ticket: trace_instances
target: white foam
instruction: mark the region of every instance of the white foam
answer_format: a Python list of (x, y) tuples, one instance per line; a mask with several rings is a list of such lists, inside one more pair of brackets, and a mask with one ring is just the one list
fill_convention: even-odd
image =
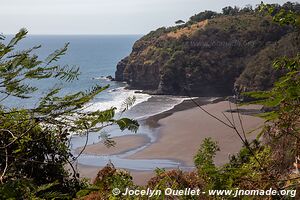
[(219, 97), (212, 97), (207, 101), (212, 102), (213, 102), (219, 99)]
[(108, 78), (104, 76), (99, 76), (101, 77), (94, 77), (91, 79), (100, 80), (110, 80)]
[(121, 87), (109, 91), (109, 93), (116, 93), (113, 95), (113, 99), (109, 101), (97, 102), (92, 103), (88, 104), (84, 110), (88, 112), (91, 111), (101, 110), (105, 110), (115, 107), (117, 108), (117, 112), (120, 112), (123, 106), (124, 101), (128, 98), (131, 97), (135, 96), (136, 99), (133, 105), (131, 106), (134, 106), (140, 103), (147, 101), (151, 96), (147, 94), (140, 93), (136, 93), (135, 94), (136, 90), (128, 90), (124, 88), (126, 87)]

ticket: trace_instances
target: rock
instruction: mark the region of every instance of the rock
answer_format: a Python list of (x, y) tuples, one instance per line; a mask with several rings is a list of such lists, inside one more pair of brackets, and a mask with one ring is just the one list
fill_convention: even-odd
[(117, 81), (121, 81), (119, 82), (127, 81), (125, 80), (124, 79), (124, 70), (127, 65), (128, 61), (128, 57), (127, 57), (123, 59), (117, 64), (117, 69), (115, 73), (115, 80)]
[(110, 79), (108, 80), (112, 81), (116, 80), (110, 75), (105, 78)]

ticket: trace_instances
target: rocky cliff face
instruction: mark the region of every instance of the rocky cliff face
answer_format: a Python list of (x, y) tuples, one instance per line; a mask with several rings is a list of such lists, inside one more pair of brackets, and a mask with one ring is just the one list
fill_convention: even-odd
[[(269, 87), (280, 74), (276, 74), (272, 69), (272, 57), (274, 57), (274, 49), (279, 42), (281, 46), (279, 49), (286, 49), (294, 43), (295, 37), (287, 36), (292, 34), (293, 30), (289, 27), (282, 27), (272, 22), (271, 18), (261, 16), (254, 13), (246, 13), (235, 16), (225, 16), (221, 15), (197, 22), (190, 22), (180, 26), (168, 28), (161, 28), (143, 37), (134, 44), (132, 52), (129, 56), (120, 61), (117, 66), (116, 77), (116, 81), (126, 81), (132, 89), (138, 89), (150, 91), (157, 94), (161, 94), (184, 95), (189, 94), (195, 96), (215, 96), (232, 94), (234, 87), (249, 90), (259, 89)], [(290, 56), (296, 54), (299, 46), (282, 53)], [(258, 79), (270, 79), (267, 81), (262, 81)], [(261, 59), (265, 62), (256, 62)]]

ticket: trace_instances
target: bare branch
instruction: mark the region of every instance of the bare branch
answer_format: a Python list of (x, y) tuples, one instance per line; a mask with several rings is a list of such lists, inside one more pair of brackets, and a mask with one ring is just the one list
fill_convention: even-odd
[(8, 166), (8, 152), (6, 148), (5, 151), (5, 167), (1, 176), (0, 177), (0, 181), (2, 185), (4, 180), (4, 179)]

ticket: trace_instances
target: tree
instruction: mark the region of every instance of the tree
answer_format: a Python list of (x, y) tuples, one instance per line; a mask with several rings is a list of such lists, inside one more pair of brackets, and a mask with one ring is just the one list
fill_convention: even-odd
[(240, 9), (239, 8), (235, 6), (234, 8), (230, 6), (226, 6), (228, 7), (224, 7), (222, 10), (223, 14), (226, 15), (235, 15), (239, 13)]
[(252, 5), (249, 4), (245, 6), (245, 7), (241, 9), (241, 12), (248, 13), (253, 12), (253, 10)]
[[(300, 51), (295, 57), (280, 57), (274, 60), (273, 64), (274, 68), (278, 70), (280, 69), (286, 71), (283, 75), (274, 85), (271, 90), (265, 91), (258, 91), (246, 93), (246, 95), (253, 97), (255, 99), (252, 103), (258, 103), (268, 107), (268, 112), (262, 114), (262, 116), (266, 118), (268, 122), (273, 122), (269, 125), (266, 125), (265, 129), (265, 133), (266, 146), (271, 147), (272, 153), (270, 157), (276, 161), (276, 162), (273, 168), (277, 169), (279, 173), (286, 175), (285, 180), (286, 185), (291, 179), (295, 182), (294, 186), (299, 188), (300, 182), (299, 183), (300, 176), (291, 178), (289, 168), (292, 164), (293, 159), (300, 154), (300, 131), (299, 126), (300, 114)], [(273, 16), (273, 21), (278, 23), (281, 25), (290, 25), (296, 29), (299, 38), (299, 27), (300, 29), (299, 13), (293, 12), (291, 8), (279, 9), (271, 5), (267, 5), (261, 4), (260, 9), (261, 11)]]
[(178, 20), (174, 23), (177, 24), (183, 24), (186, 23), (182, 20)]
[[(245, 94), (260, 100), (255, 101), (256, 103), (260, 103), (266, 106), (276, 108), (280, 108), (281, 105), (285, 104), (285, 108), (289, 105), (291, 109), (299, 107), (300, 97), (300, 75), (299, 77), (300, 69), (300, 53), (295, 57), (291, 58), (285, 57), (280, 57), (276, 59), (273, 63), (274, 68), (278, 70), (282, 69), (287, 72), (276, 82), (271, 90), (267, 91), (259, 91), (247, 93)], [(274, 13), (274, 7), (271, 5), (266, 5), (262, 4), (260, 8), (262, 12), (266, 12), (271, 15), (273, 15), (273, 21), (278, 23), (282, 25), (289, 25), (293, 26), (297, 30), (298, 30), (297, 34), (299, 35), (299, 29), (300, 25), (299, 14), (296, 13), (290, 10), (282, 9), (278, 10), (277, 13)], [(271, 119), (276, 119), (280, 113), (280, 109), (266, 114)]]
[[(61, 80), (70, 82), (76, 80), (79, 74), (79, 69), (66, 66), (62, 67), (55, 62), (67, 51), (68, 43), (61, 49), (57, 50), (51, 54), (44, 60), (39, 60), (37, 56), (32, 53), (41, 46), (37, 46), (21, 51), (14, 50), (20, 40), (24, 39), (28, 30), (22, 29), (5, 45), (4, 43), (5, 37), (1, 35), (0, 40), (0, 143), (0, 197), (5, 199), (15, 195), (26, 197), (26, 191), (21, 185), (19, 193), (11, 192), (7, 189), (7, 185), (14, 185), (18, 180), (18, 183), (26, 182), (30, 181), (34, 186), (41, 186), (45, 184), (55, 184), (50, 188), (63, 193), (73, 194), (80, 186), (77, 173), (74, 169), (72, 163), (77, 159), (72, 155), (69, 145), (69, 136), (74, 133), (78, 133), (83, 135), (87, 135), (91, 132), (97, 132), (107, 126), (114, 125), (118, 125), (121, 130), (127, 129), (131, 131), (136, 132), (139, 126), (136, 120), (125, 118), (116, 119), (115, 115), (116, 108), (113, 107), (107, 110), (102, 111), (100, 110), (88, 112), (84, 110), (86, 103), (90, 102), (94, 97), (110, 86), (101, 87), (97, 85), (87, 91), (68, 94), (64, 96), (60, 94), (61, 88), (55, 87), (42, 97), (36, 107), (30, 109), (9, 107), (5, 106), (3, 102), (13, 98), (18, 98), (22, 99), (31, 98), (32, 93), (38, 90), (38, 87), (32, 86), (32, 83), (42, 79), (51, 79), (56, 78)], [(73, 176), (66, 171), (65, 167), (68, 163), (73, 169)], [(107, 137), (105, 141), (108, 144), (112, 144), (111, 138)], [(128, 106), (132, 103), (128, 101)]]
[(199, 12), (201, 13), (195, 15), (190, 18), (190, 21), (194, 22), (198, 22), (208, 19), (210, 19), (218, 15), (218, 13), (211, 11), (207, 11), (207, 10), (203, 12)]

